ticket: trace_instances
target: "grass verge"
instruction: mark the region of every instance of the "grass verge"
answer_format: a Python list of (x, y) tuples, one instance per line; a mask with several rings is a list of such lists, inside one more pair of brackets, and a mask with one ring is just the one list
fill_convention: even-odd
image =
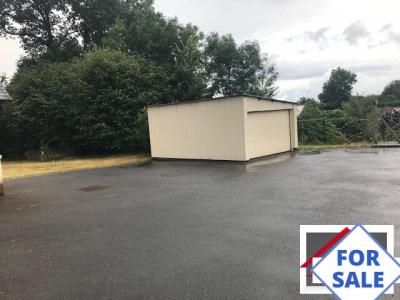
[(366, 142), (363, 142), (359, 143), (342, 144), (334, 145), (299, 145), (299, 151), (302, 152), (307, 152), (322, 151), (326, 150), (345, 149), (364, 148), (371, 147), (371, 143)]
[(47, 174), (67, 172), (80, 170), (100, 168), (123, 165), (144, 163), (150, 160), (150, 156), (144, 155), (115, 155), (104, 157), (74, 158), (67, 158), (62, 160), (47, 162), (19, 161), (3, 161), (2, 165), (3, 167), (3, 174), (5, 179), (13, 179)]

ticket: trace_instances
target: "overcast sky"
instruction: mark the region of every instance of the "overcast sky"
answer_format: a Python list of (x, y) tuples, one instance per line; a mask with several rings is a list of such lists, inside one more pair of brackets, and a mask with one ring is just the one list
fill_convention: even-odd
[[(202, 31), (209, 32), (232, 33), (239, 42), (246, 40), (260, 40), (263, 51), (269, 54), (276, 64), (280, 73), (278, 98), (296, 100), (301, 96), (316, 97), (321, 91), (322, 83), (328, 78), (331, 69), (340, 66), (356, 72), (359, 78), (354, 93), (363, 94), (380, 93), (385, 85), (392, 80), (400, 78), (400, 0), (242, 0), (155, 0), (155, 7), (169, 17), (177, 16), (182, 23), (190, 22), (199, 26)], [(0, 73), (6, 73), (9, 77), (15, 70), (15, 63), (22, 54), (17, 41), (0, 39)]]

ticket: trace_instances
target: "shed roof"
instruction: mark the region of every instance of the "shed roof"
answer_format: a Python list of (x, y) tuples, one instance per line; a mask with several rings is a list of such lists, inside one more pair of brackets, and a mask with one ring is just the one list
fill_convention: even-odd
[(270, 101), (275, 102), (279, 102), (297, 105), (297, 103), (291, 101), (281, 100), (265, 97), (256, 96), (252, 95), (242, 94), (241, 95), (227, 96), (225, 96), (214, 98), (187, 101), (175, 102), (165, 104), (161, 104), (149, 105), (149, 107), (153, 107), (164, 106), (174, 105), (192, 103), (210, 101), (217, 101), (226, 99), (230, 98), (247, 97), (260, 100)]
[(7, 101), (12, 99), (10, 97), (4, 86), (0, 83), (0, 101)]

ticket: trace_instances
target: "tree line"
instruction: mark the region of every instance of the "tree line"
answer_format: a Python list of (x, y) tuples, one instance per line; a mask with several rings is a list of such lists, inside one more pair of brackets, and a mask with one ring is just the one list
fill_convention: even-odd
[(366, 96), (352, 95), (353, 87), (357, 80), (357, 75), (350, 71), (340, 68), (332, 70), (330, 77), (322, 86), (322, 93), (318, 96), (319, 101), (312, 98), (301, 98), (298, 103), (305, 106), (299, 118), (299, 135), (301, 143), (310, 144), (337, 144), (351, 142), (371, 141), (384, 140), (390, 137), (386, 123), (395, 131), (400, 132), (400, 114), (390, 109), (380, 109), (383, 108), (400, 107), (400, 80), (395, 80), (387, 84), (380, 95), (370, 95)]
[(0, 36), (18, 38), (26, 54), (19, 62), (17, 72), (6, 82), (8, 91), (12, 97), (12, 102), (0, 108), (0, 151), (4, 154), (22, 155), (27, 150), (54, 150), (81, 153), (148, 151), (147, 125), (145, 107), (151, 104), (166, 103), (246, 93), (259, 96), (274, 96), (277, 90), (275, 83), (279, 74), (267, 54), (263, 54), (257, 41), (247, 41), (239, 45), (230, 34), (222, 35), (217, 33), (203, 34), (197, 26), (190, 24), (182, 24), (175, 18), (168, 18), (156, 11), (151, 0), (2, 0), (0, 4)]

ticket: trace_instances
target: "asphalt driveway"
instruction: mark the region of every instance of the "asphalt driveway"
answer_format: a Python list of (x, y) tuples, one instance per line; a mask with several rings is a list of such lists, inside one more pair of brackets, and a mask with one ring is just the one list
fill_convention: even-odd
[(299, 224), (395, 224), (395, 253), (400, 256), (400, 151), (394, 149), (389, 151), (364, 149), (348, 151), (335, 151), (314, 155), (294, 155), (286, 154), (248, 163), (175, 161), (158, 161), (144, 166), (118, 167), (14, 180), (6, 183), (7, 195), (0, 200), (0, 298), (11, 299), (321, 299), (321, 296), (299, 296)]

